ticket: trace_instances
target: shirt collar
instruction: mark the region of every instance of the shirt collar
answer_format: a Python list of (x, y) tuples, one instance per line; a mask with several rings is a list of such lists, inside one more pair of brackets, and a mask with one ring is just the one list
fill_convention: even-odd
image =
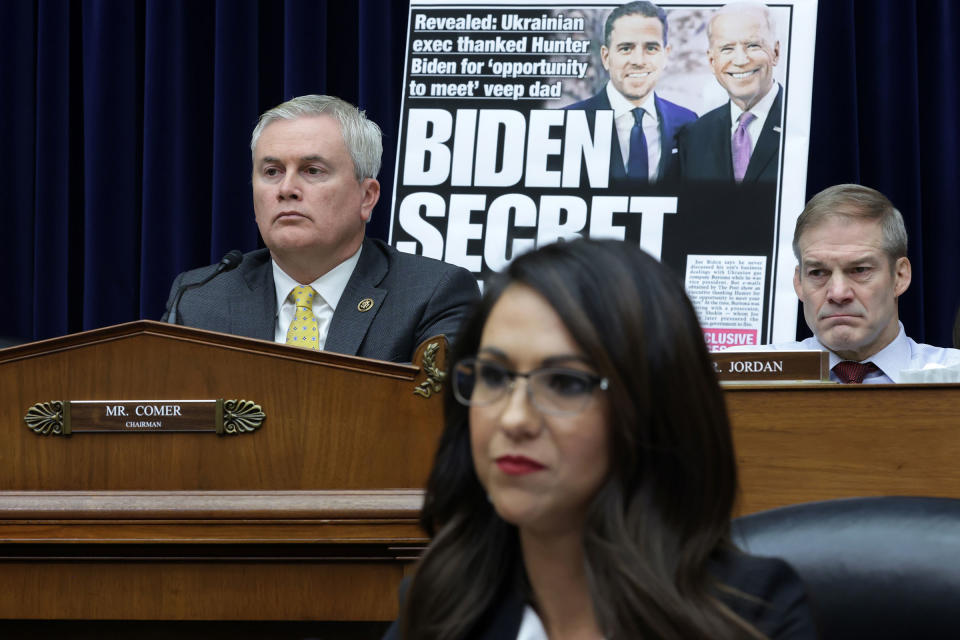
[[(332, 309), (336, 310), (337, 305), (358, 262), (362, 248), (362, 243), (360, 248), (349, 258), (315, 280), (310, 285)], [(275, 261), (271, 259), (277, 302), (278, 311), (287, 299), (292, 289), (300, 284), (283, 271)]]
[[(772, 86), (765, 96), (755, 105), (749, 111), (754, 114), (758, 122), (765, 122), (766, 117), (773, 105), (779, 90), (779, 84), (775, 81)], [(733, 100), (730, 100), (731, 125), (737, 123), (743, 111)]]
[[(903, 369), (908, 368), (911, 360), (911, 348), (902, 323), (898, 322), (899, 331), (895, 339), (877, 353), (865, 359), (861, 362), (872, 362), (889, 378), (895, 383), (899, 383), (901, 378), (900, 374)], [(840, 362), (845, 360), (823, 345), (816, 336), (813, 337), (820, 349), (828, 351), (830, 360), (830, 369)]]
[[(614, 119), (618, 118), (627, 113), (631, 112), (636, 106), (625, 97), (608, 81), (606, 89), (608, 99), (614, 112)], [(645, 110), (647, 116), (651, 118), (653, 122), (658, 122), (658, 117), (655, 102), (655, 93), (651, 91), (643, 103), (639, 106)]]
[(865, 360), (872, 362), (895, 383), (901, 383), (901, 372), (909, 367), (911, 360), (911, 348), (902, 323), (898, 322), (899, 329), (896, 338), (879, 352)]

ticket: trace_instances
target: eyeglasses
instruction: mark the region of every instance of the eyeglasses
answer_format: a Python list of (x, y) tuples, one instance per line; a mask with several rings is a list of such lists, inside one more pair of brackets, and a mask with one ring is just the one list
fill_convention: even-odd
[(503, 398), (515, 387), (517, 378), (525, 378), (527, 382), (526, 391), (531, 404), (542, 413), (556, 415), (572, 415), (582, 412), (588, 405), (595, 389), (607, 390), (608, 380), (594, 374), (573, 369), (550, 367), (535, 369), (526, 373), (515, 372), (494, 361), (470, 357), (462, 360), (453, 366), (452, 389), (456, 400), (465, 406), (482, 407), (492, 405)]

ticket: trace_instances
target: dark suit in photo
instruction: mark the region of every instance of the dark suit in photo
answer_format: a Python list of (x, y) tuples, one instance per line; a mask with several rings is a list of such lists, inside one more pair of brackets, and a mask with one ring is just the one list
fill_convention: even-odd
[[(731, 143), (732, 132), (731, 107), (729, 102), (705, 114), (695, 122), (684, 127), (677, 136), (679, 179), (685, 182), (719, 182), (734, 183)], [(776, 183), (779, 163), (779, 151), (781, 140), (781, 123), (783, 87), (778, 85), (777, 94), (764, 123), (744, 176), (743, 184), (758, 183)]]
[[(357, 264), (340, 299), (331, 321), (324, 350), (334, 352), (396, 362), (410, 362), (417, 346), (428, 338), (443, 333), (452, 342), (469, 307), (480, 296), (476, 278), (466, 269), (428, 258), (399, 252), (378, 239), (366, 238)], [(260, 249), (246, 254), (237, 268), (185, 293), (178, 304), (179, 321), (187, 326), (271, 341), (275, 339), (277, 304), (270, 252), (266, 249)], [(174, 281), (167, 303), (166, 321), (173, 298), (182, 284), (200, 281), (214, 270), (216, 264), (182, 273)], [(360, 302), (367, 299), (374, 301), (372, 307), (362, 312)]]
[[(658, 164), (657, 181), (661, 180), (671, 173), (671, 165), (677, 152), (676, 143), (677, 132), (685, 125), (696, 120), (696, 114), (690, 110), (662, 98), (654, 93), (654, 101), (659, 121), (660, 139), (660, 159)], [(612, 134), (610, 171), (612, 182), (619, 182), (628, 180), (618, 140), (615, 123)], [(613, 110), (605, 88), (592, 97), (565, 107), (568, 110), (582, 110), (594, 112), (602, 110)]]

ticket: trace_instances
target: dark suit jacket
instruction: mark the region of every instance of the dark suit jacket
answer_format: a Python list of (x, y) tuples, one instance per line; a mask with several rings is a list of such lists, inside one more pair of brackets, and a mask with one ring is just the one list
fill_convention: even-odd
[[(671, 167), (676, 151), (676, 134), (682, 126), (696, 120), (697, 116), (694, 112), (664, 99), (654, 93), (654, 102), (658, 113), (661, 151), (657, 176), (658, 180), (671, 173)], [(615, 125), (614, 124), (611, 151), (611, 179), (615, 181), (627, 180), (625, 166), (620, 149)], [(568, 106), (567, 110), (584, 110), (589, 111), (612, 110), (606, 90), (606, 88), (592, 97)]]
[[(791, 566), (779, 559), (753, 556), (736, 551), (719, 553), (717, 559), (710, 564), (710, 573), (721, 583), (747, 594), (747, 598), (735, 596), (725, 591), (718, 591), (715, 595), (739, 616), (772, 640), (815, 640), (818, 636), (815, 620), (808, 602), (804, 586)], [(520, 629), (525, 603), (517, 593), (509, 593), (481, 623), (481, 627), (468, 635), (469, 640), (496, 640), (515, 639)], [(398, 640), (397, 624), (393, 624), (386, 634), (383, 640)]]
[[(686, 126), (678, 133), (677, 140), (679, 161), (676, 166), (681, 181), (688, 182), (734, 182), (731, 149), (731, 116), (729, 100), (728, 103), (705, 114), (695, 122)], [(751, 157), (743, 180), (744, 184), (762, 182), (776, 183), (779, 160), (783, 87), (778, 85), (777, 95), (771, 107)]]
[[(476, 279), (466, 269), (428, 258), (399, 252), (379, 240), (366, 238), (358, 261), (332, 318), (325, 347), (328, 351), (398, 362), (410, 362), (417, 346), (428, 338), (444, 333), (452, 343), (469, 306), (480, 297)], [(178, 308), (180, 322), (188, 326), (266, 340), (274, 341), (277, 309), (275, 289), (269, 250), (261, 249), (246, 254), (239, 267), (215, 278), (205, 285), (187, 291), (180, 300)], [(215, 269), (215, 264), (180, 274), (173, 283), (163, 320), (167, 320), (173, 297), (182, 284), (200, 281)], [(364, 313), (358, 309), (358, 303), (365, 298), (373, 299), (373, 307)]]

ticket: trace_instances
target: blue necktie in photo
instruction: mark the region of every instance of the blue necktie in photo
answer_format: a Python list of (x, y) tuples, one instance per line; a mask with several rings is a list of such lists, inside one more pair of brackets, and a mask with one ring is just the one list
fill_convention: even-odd
[(648, 169), (647, 146), (642, 127), (642, 120), (645, 113), (644, 109), (637, 107), (632, 110), (635, 121), (630, 133), (629, 154), (627, 176), (643, 182), (648, 182)]

